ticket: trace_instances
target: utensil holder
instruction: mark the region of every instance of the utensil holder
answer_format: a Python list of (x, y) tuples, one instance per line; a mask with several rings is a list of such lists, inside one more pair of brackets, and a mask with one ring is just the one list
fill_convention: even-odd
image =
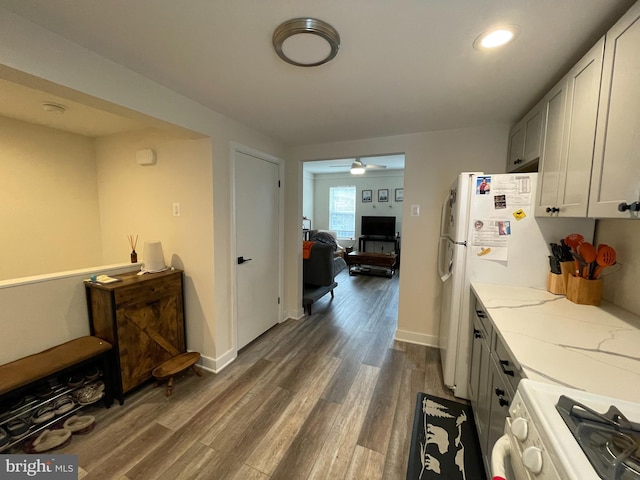
[(571, 275), (568, 279), (568, 284), (566, 293), (567, 299), (578, 304), (599, 306), (602, 294), (602, 279), (592, 280), (585, 279), (582, 277), (578, 277)]
[(547, 280), (547, 289), (550, 293), (554, 294), (563, 295), (566, 293), (566, 289), (563, 277), (561, 274), (556, 274), (549, 272)]

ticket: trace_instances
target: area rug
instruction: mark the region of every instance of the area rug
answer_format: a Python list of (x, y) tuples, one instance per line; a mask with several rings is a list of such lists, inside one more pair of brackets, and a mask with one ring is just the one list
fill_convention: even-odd
[(465, 404), (421, 393), (418, 394), (414, 418), (406, 480), (486, 480), (483, 463), (471, 407)]

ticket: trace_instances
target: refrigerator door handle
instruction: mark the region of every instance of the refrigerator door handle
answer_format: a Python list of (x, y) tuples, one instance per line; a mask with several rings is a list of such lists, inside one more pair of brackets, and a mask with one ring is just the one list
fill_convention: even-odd
[(443, 283), (447, 281), (452, 274), (453, 266), (453, 257), (449, 253), (448, 245), (450, 242), (450, 240), (446, 238), (440, 238), (439, 246), (438, 251), (438, 271), (440, 278)]

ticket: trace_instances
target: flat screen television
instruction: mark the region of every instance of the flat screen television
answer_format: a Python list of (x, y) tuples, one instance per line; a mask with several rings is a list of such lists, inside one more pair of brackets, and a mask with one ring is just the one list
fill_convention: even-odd
[(361, 216), (361, 235), (366, 236), (378, 236), (391, 237), (396, 235), (396, 216)]

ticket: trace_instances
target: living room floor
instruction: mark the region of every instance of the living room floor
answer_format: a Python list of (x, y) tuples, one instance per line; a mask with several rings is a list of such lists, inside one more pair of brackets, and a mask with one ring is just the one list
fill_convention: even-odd
[(81, 479), (257, 479), (405, 479), (416, 394), (421, 391), (447, 398), (454, 398), (442, 384), (439, 356), (437, 349), (394, 341), (398, 296), (398, 271), (392, 279), (370, 276), (350, 276), (345, 269), (338, 276), (334, 299), (327, 295), (314, 305), (313, 315), (280, 323), (241, 351), (236, 361), (217, 375), (205, 371), (202, 378), (191, 374), (177, 378), (172, 397), (165, 397), (163, 388), (154, 388), (150, 383), (126, 398), (124, 406), (116, 404), (109, 409), (91, 407), (98, 422), (94, 431), (87, 435), (74, 437), (68, 447), (51, 453), (78, 454)]

